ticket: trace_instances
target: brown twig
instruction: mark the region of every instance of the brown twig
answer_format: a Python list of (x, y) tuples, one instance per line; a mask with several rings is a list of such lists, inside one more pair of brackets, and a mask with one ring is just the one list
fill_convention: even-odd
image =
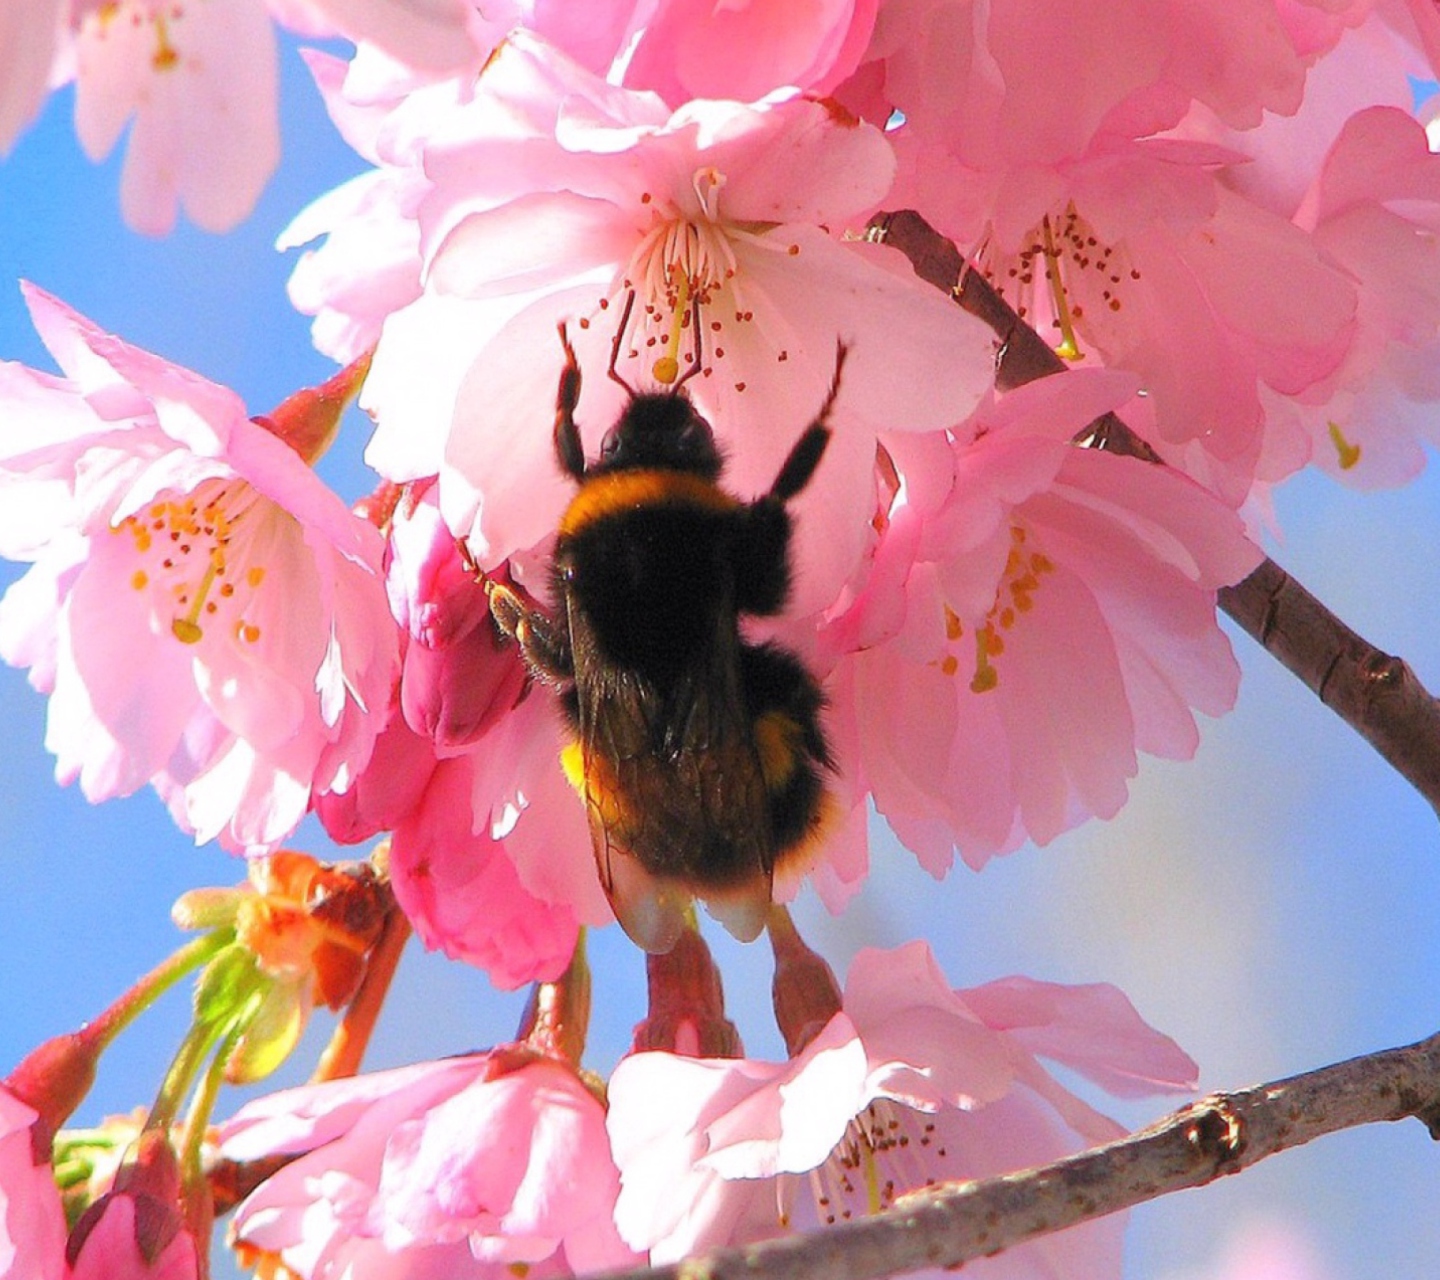
[(1127, 1137), (1048, 1165), (977, 1181), (942, 1184), (911, 1195), (882, 1213), (812, 1233), (694, 1257), (673, 1265), (615, 1273), (610, 1280), (813, 1280), (866, 1280), (934, 1267), (951, 1268), (1054, 1231), (1115, 1212), (1177, 1190), (1201, 1186), (1254, 1164), (1268, 1156), (1344, 1128), (1416, 1116), (1440, 1138), (1440, 1038), (1439, 1034), (1415, 1045), (1383, 1051), (1243, 1091), (1210, 1095)]
[[(1440, 813), (1440, 705), (1401, 658), (1386, 654), (1352, 630), (1268, 557), (1243, 581), (1218, 592), (1219, 607), (1318, 696), (1320, 700), (1360, 734)], [(954, 296), (959, 305), (991, 327), (999, 339), (996, 382), (1004, 390), (1066, 369), (1065, 363), (949, 241), (912, 210), (878, 215), (871, 223), (871, 237), (903, 251), (919, 277)], [(1106, 449), (1158, 461), (1157, 454), (1112, 413), (1093, 426), (1091, 432)]]

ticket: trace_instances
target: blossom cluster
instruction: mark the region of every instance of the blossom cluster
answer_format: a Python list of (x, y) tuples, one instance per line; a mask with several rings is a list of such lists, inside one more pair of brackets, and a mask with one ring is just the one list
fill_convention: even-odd
[[(1440, 18), (1421, 0), (1254, 0), (1222, 6), (1160, 0), (1040, 8), (1017, 0), (840, 0), (821, 6), (640, 0), (472, 5), (465, 0), (124, 0), (11, 8), (0, 20), (0, 148), (9, 147), (54, 84), (73, 79), (79, 140), (102, 156), (132, 120), (120, 200), (132, 226), (161, 233), (184, 211), (207, 229), (244, 218), (277, 161), (274, 27), (354, 41), (353, 57), (305, 53), (333, 123), (369, 168), (297, 214), (280, 246), (301, 249), (289, 290), (319, 349), (345, 367), (340, 390), (252, 416), (235, 393), (119, 339), (34, 285), (24, 295), (60, 373), (1, 366), (0, 554), (32, 566), (0, 603), (0, 653), (50, 698), (47, 738), (60, 777), (97, 801), (153, 786), (183, 831), (259, 859), (284, 848), (308, 813), (344, 844), (382, 838), (394, 898), (425, 945), (483, 969), (500, 988), (574, 986), (583, 930), (620, 919), (650, 952), (668, 949), (635, 904), (674, 885), (615, 889), (563, 759), (564, 717), (492, 611), (492, 593), (549, 601), (555, 536), (576, 491), (555, 418), (569, 393), (585, 458), (638, 395), (673, 389), (714, 429), (728, 503), (762, 505), (817, 414), (832, 431), (812, 479), (794, 498), (784, 612), (747, 622), (746, 640), (792, 650), (824, 691), (826, 838), (774, 877), (777, 904), (809, 885), (838, 914), (867, 879), (872, 809), (935, 878), (1120, 811), (1142, 753), (1184, 760), (1236, 696), (1239, 669), (1216, 619), (1216, 595), (1260, 563), (1253, 532), (1273, 487), (1308, 466), (1366, 488), (1415, 476), (1440, 398), (1440, 168), (1413, 100), (1440, 55)], [(954, 992), (920, 943), (860, 955), (847, 978), (776, 984), (790, 1057), (779, 1064), (746, 1058), (719, 1009), (655, 1010), (604, 1089), (538, 1031), (485, 1052), (275, 1095), (245, 1108), (219, 1132), (228, 1160), (294, 1159), (244, 1201), (233, 1226), (241, 1256), (302, 1276), (568, 1274), (662, 1260), (881, 1208), (907, 1189), (1039, 1163), (1119, 1132), (1042, 1066), (1045, 1057), (1119, 1096), (1190, 1084), (1194, 1066), (1110, 987), (1061, 987), (1017, 977)], [(1070, 369), (1017, 386), (1003, 374), (1008, 342), (866, 229), (882, 210), (916, 209)], [(52, 1258), (36, 1274), (81, 1275), (31, 1148), (46, 1110), (21, 1092), (0, 1092), (0, 1244)], [(312, 470), (338, 412), (332, 398), (360, 387), (376, 491), (352, 510)], [(993, 1275), (1116, 1274), (1118, 1227), (1089, 1226), (991, 1263)], [(1135, 447), (1109, 450), (1093, 423), (1119, 417)]]

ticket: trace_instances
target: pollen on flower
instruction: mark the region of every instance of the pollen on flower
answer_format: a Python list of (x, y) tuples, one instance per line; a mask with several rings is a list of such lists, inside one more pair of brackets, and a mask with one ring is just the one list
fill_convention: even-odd
[[(1002, 253), (988, 240), (977, 256), (987, 279), (1006, 295), (1020, 317), (1032, 320), (1037, 309), (1049, 312), (1057, 340), (1053, 349), (1064, 359), (1076, 362), (1084, 357), (1077, 325), (1085, 318), (1087, 305), (1118, 314), (1124, 307), (1123, 287), (1142, 278), (1139, 270), (1124, 263), (1124, 247), (1104, 244), (1072, 203), (1062, 211), (1045, 215), (1015, 253)], [(1043, 292), (1036, 284), (1043, 277)]]
[[(1030, 536), (1024, 528), (1011, 526), (1011, 545), (995, 601), (974, 634), (974, 663), (969, 687), (974, 694), (988, 692), (999, 686), (999, 672), (992, 660), (1003, 655), (1005, 648), (1004, 633), (1014, 627), (1021, 617), (1033, 609), (1035, 596), (1045, 575), (1054, 571), (1054, 563), (1044, 553), (1029, 546)], [(960, 617), (947, 605), (945, 611), (946, 641), (953, 645), (963, 637), (964, 629)], [(960, 657), (951, 651), (937, 661), (945, 675), (955, 675), (960, 669)]]
[[(613, 349), (616, 359), (638, 359), (641, 351), (652, 353), (647, 373), (655, 382), (670, 386), (693, 374), (710, 372), (708, 361), (724, 349), (719, 345), (731, 314), (736, 324), (747, 323), (754, 317), (738, 294), (737, 267), (732, 238), (737, 230), (724, 220), (719, 206), (726, 175), (711, 165), (694, 171), (687, 191), (674, 200), (645, 191), (638, 200), (650, 222), (620, 277), (624, 307)], [(716, 345), (713, 352), (706, 352), (703, 337), (707, 332)], [(615, 293), (599, 301), (599, 310), (608, 310)]]
[(810, 1174), (812, 1189), (821, 1222), (827, 1225), (881, 1212), (892, 1205), (897, 1197), (944, 1180), (945, 1149), (939, 1145), (933, 1117), (883, 1099), (874, 1102), (851, 1121), (844, 1136), (824, 1163)]
[(126, 517), (113, 531), (128, 535), (134, 555), (141, 561), (127, 578), (132, 590), (152, 593), (154, 611), (161, 619), (168, 615), (168, 630), (176, 640), (189, 646), (200, 642), (207, 632), (201, 620), (224, 620), (238, 638), (254, 644), (261, 630), (244, 619), (244, 605), (250, 603), (265, 577), (264, 565), (244, 562), (252, 542), (246, 535), (260, 517), (262, 500), (249, 485), (216, 478), (202, 483), (193, 493), (155, 502), (141, 515)]

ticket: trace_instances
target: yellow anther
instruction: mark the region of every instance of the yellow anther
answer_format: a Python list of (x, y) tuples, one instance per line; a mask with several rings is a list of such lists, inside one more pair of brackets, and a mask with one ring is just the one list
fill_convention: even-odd
[(173, 635), (184, 644), (196, 644), (203, 636), (203, 630), (198, 624), (198, 618), (204, 606), (206, 597), (215, 577), (215, 567), (213, 563), (208, 567), (197, 589), (188, 614), (182, 618), (175, 618), (171, 625)]
[(1044, 253), (1046, 275), (1062, 340), (1055, 350), (1057, 355), (1068, 361), (1077, 361), (1083, 358), (1074, 329), (1072, 316), (1059, 268), (1059, 254), (1055, 244), (1049, 215), (1043, 219)]
[(158, 71), (169, 70), (179, 63), (179, 53), (169, 41), (164, 16), (156, 14), (154, 20), (158, 44), (155, 52), (151, 58), (152, 67)]
[(1339, 465), (1342, 470), (1349, 470), (1359, 462), (1363, 446), (1348, 441), (1338, 423), (1331, 420), (1328, 424), (1329, 437), (1336, 450)]
[(690, 280), (688, 275), (681, 270), (676, 299), (671, 318), (670, 331), (666, 339), (665, 354), (657, 358), (652, 367), (652, 374), (658, 382), (668, 385), (678, 378), (680, 370), (678, 355), (686, 312), (690, 297)]

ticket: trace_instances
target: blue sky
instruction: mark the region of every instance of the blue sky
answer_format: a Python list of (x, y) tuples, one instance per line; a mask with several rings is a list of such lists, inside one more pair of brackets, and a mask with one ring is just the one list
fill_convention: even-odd
[[(801, 927), (840, 970), (857, 948), (928, 936), (957, 987), (1016, 972), (1058, 981), (1113, 981), (1201, 1062), (1204, 1089), (1247, 1085), (1427, 1035), (1440, 1025), (1440, 849), (1435, 814), (1360, 741), (1244, 636), (1236, 639), (1245, 677), (1237, 712), (1209, 726), (1194, 764), (1146, 763), (1119, 820), (1090, 824), (1044, 850), (1025, 848), (976, 874), (960, 868), (938, 887), (882, 835), (871, 887), (842, 919), (832, 919), (810, 898), (799, 905)], [(304, 203), (362, 166), (334, 135), (293, 49), (286, 49), (283, 75), (284, 161), (252, 220), (227, 237), (182, 228), (163, 241), (135, 237), (118, 220), (118, 159), (93, 167), (72, 139), (68, 94), (58, 96), (0, 169), (0, 357), (49, 368), (13, 282), (28, 277), (122, 336), (237, 389), (256, 413), (331, 372), (284, 297), (289, 261), (271, 249), (276, 233)], [(44, 743), (44, 705), (19, 673), (0, 668), (0, 701), (7, 729), (0, 757), (0, 809), (6, 837), (0, 860), (11, 915), (0, 937), (0, 1071), (42, 1038), (79, 1024), (177, 944), (168, 906), (187, 887), (238, 880), (243, 867), (214, 848), (193, 848), (150, 793), (96, 807), (56, 785)], [(1206, 1190), (1175, 1197), (1134, 1215), (1127, 1275), (1137, 1280), (1190, 1280), (1247, 1222), (1281, 1221), (1309, 1239), (1325, 1260), (1327, 1280), (1376, 1280), (1435, 1274), (1440, 1267), (1440, 1153), (1416, 1122), (1334, 1137)], [(1369, 639), (1406, 657), (1432, 688), (1440, 688), (1440, 493), (1433, 471), (1404, 491), (1364, 498), (1308, 476), (1280, 492), (1277, 503), (1286, 540), (1271, 553)], [(521, 998), (492, 992), (478, 975), (419, 953), (408, 956), (374, 1051), (377, 1066), (462, 1050), (510, 1036)], [(147, 1102), (184, 1027), (184, 999), (173, 996), (110, 1053), (83, 1121)], [(643, 1008), (641, 956), (612, 928), (592, 939), (598, 1002), (591, 1057), (600, 1070), (614, 1064)], [(768, 952), (736, 945), (715, 937), (735, 1015), (752, 1054), (780, 1052), (768, 1010)], [(349, 498), (363, 492), (364, 423), (356, 420), (321, 470)], [(1145, 1122), (1172, 1104), (1160, 1100), (1110, 1109), (1128, 1123)]]

